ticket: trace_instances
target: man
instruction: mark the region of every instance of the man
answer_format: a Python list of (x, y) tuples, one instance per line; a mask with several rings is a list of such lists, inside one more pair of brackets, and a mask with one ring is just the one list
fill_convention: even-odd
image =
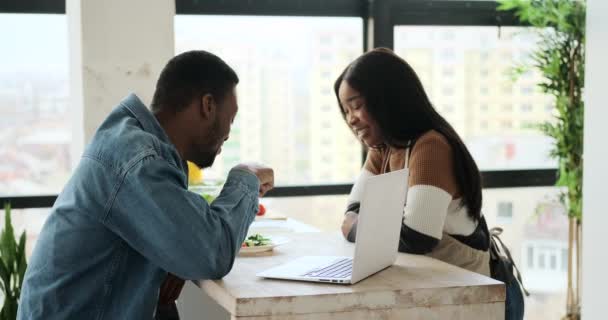
[[(187, 191), (187, 159), (202, 167), (210, 167), (227, 138), (238, 108), (235, 93), (238, 78), (234, 71), (218, 57), (203, 51), (192, 51), (175, 56), (163, 70), (157, 83), (150, 112), (135, 95), (128, 96), (115, 108), (101, 125), (85, 151), (77, 168), (58, 198), (40, 235), (25, 276), (17, 319), (152, 319), (155, 314), (161, 284), (169, 273), (183, 279), (219, 279), (229, 272), (242, 242), (258, 208), (258, 198), (274, 186), (273, 169), (253, 164), (241, 164), (231, 169), (221, 193), (211, 206), (201, 196)], [(166, 282), (159, 298), (170, 300), (182, 288), (179, 282)]]

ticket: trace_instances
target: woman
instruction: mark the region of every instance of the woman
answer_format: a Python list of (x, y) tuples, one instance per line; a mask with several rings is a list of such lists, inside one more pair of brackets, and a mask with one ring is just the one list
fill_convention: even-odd
[[(356, 136), (369, 148), (366, 161), (360, 175), (351, 192), (342, 228), (343, 235), (350, 241), (355, 241), (360, 194), (366, 177), (409, 167), (408, 191), (400, 237), (399, 251), (408, 253), (425, 254), (471, 271), (490, 276), (490, 252), (491, 236), (481, 211), (482, 201), (481, 178), (477, 165), (461, 139), (449, 123), (434, 109), (415, 72), (406, 62), (388, 49), (379, 48), (364, 54), (351, 63), (337, 79), (334, 88), (343, 117)], [(517, 283), (517, 288), (507, 296), (507, 319), (523, 319), (523, 301)], [(521, 305), (511, 303), (521, 300)], [(519, 298), (512, 296), (519, 293)]]

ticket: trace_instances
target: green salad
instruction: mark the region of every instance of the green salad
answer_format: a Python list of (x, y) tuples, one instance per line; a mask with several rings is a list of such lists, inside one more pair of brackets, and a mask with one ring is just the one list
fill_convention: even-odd
[(201, 196), (209, 203), (207, 204), (211, 204), (214, 201), (216, 197), (209, 194), (203, 194)]
[(271, 243), (271, 239), (263, 236), (260, 234), (255, 234), (246, 238), (242, 245), (242, 247), (248, 247), (263, 246), (268, 245)]

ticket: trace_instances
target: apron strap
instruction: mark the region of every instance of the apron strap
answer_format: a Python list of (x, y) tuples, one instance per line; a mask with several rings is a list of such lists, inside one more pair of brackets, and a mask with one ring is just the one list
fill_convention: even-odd
[[(387, 150), (385, 152), (381, 169), (381, 174), (387, 173), (389, 170), (391, 152), (391, 148), (387, 146)], [(408, 147), (404, 149), (404, 169), (408, 169), (409, 167), (409, 161), (411, 146), (408, 146)]]
[(511, 255), (509, 250), (502, 241), (500, 237), (503, 231), (503, 229), (499, 227), (495, 227), (489, 230), (491, 237), (490, 235), (491, 246), (490, 251), (493, 259), (498, 259), (498, 256), (503, 252), (515, 270), (512, 274), (515, 276), (515, 280), (519, 282), (522, 290), (526, 296), (530, 295), (524, 286), (522, 278), (521, 273), (517, 267)]
[(391, 149), (390, 147), (387, 147), (385, 152), (382, 166), (381, 171), (380, 173), (383, 174), (388, 172), (389, 166), (390, 161)]
[(405, 152), (405, 158), (404, 165), (404, 169), (408, 169), (409, 167), (409, 161), (410, 151), (410, 147), (406, 148), (404, 152)]

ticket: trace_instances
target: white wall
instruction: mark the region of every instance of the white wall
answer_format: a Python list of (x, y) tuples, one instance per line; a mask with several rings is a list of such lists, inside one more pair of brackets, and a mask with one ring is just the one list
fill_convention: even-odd
[(608, 203), (606, 199), (608, 195), (608, 63), (608, 0), (587, 0), (587, 40), (585, 108), (584, 173), (583, 193), (584, 197), (583, 208), (583, 257), (582, 302), (582, 315), (585, 320), (607, 318), (606, 293), (608, 289), (608, 277), (605, 271), (608, 267), (608, 249), (606, 245), (608, 234)]
[(78, 162), (83, 146), (90, 141), (95, 131), (108, 114), (128, 93), (135, 92), (147, 105), (152, 97), (157, 78), (165, 64), (174, 54), (174, 28), (175, 0), (106, 0), (100, 1), (78, 0), (66, 0), (68, 23), (70, 62), (70, 106), (74, 121), (72, 157), (74, 164)]

